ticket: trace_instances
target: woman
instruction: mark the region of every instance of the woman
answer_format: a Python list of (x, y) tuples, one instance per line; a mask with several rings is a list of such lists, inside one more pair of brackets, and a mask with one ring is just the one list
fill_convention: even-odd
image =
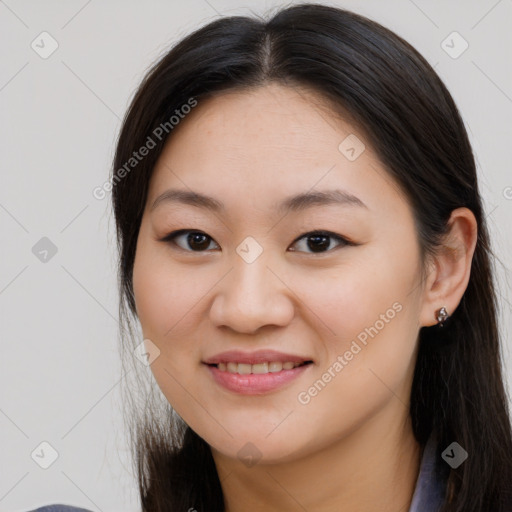
[(151, 69), (133, 99), (119, 137), (112, 174), (112, 194), (120, 253), (121, 335), (127, 373), (140, 379), (127, 389), (127, 407), (143, 511), (342, 510), (347, 511), (477, 512), (512, 511), (512, 434), (502, 372), (489, 238), (477, 182), (474, 158), (461, 117), (447, 89), (424, 58), (398, 35), (359, 15), (333, 7), (305, 4), (283, 9), (267, 22), (245, 17), (220, 18), (183, 39)]

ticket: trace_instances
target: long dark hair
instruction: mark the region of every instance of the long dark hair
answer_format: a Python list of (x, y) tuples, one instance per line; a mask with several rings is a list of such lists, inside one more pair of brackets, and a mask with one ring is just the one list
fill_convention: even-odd
[[(135, 248), (152, 170), (172, 129), (171, 117), (187, 111), (184, 107), (223, 90), (256, 87), (273, 82), (289, 86), (306, 86), (332, 103), (334, 113), (357, 124), (389, 173), (412, 204), (423, 263), (427, 255), (433, 255), (447, 229), (447, 221), (455, 208), (468, 207), (478, 222), (478, 237), (468, 285), (441, 342), (431, 326), (421, 328), (410, 406), (414, 435), (422, 447), (433, 432), (439, 440), (438, 454), (456, 440), (470, 455), (457, 469), (450, 469), (443, 512), (504, 512), (512, 493), (512, 437), (507, 395), (504, 389), (497, 317), (498, 309), (488, 230), (478, 187), (474, 157), (461, 116), (445, 85), (424, 58), (407, 42), (374, 21), (339, 8), (315, 4), (301, 4), (282, 9), (268, 20), (238, 16), (217, 19), (182, 39), (149, 70), (134, 97), (124, 119), (117, 146), (112, 173), (112, 196), (118, 239), (121, 345), (126, 372), (137, 376), (138, 383), (127, 388), (126, 399), (131, 407), (127, 413), (143, 511), (156, 512), (186, 510), (223, 511), (224, 503), (219, 479), (208, 444), (183, 422), (152, 383), (149, 370), (133, 360), (132, 352), (142, 339), (130, 322), (137, 319), (132, 284)], [(127, 167), (134, 151), (151, 143), (151, 151), (142, 159)]]

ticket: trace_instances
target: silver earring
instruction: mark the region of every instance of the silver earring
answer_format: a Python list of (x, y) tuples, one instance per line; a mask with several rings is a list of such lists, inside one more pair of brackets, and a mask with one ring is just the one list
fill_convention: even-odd
[(449, 315), (445, 307), (441, 307), (436, 313), (436, 317), (439, 327), (443, 327), (443, 325), (446, 320), (449, 316)]

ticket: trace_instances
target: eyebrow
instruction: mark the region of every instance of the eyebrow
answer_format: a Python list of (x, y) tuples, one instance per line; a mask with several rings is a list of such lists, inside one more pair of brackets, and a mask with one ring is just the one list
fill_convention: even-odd
[[(279, 213), (294, 211), (302, 211), (314, 206), (328, 205), (333, 204), (345, 206), (354, 206), (369, 209), (367, 205), (360, 199), (354, 195), (346, 191), (338, 189), (333, 190), (311, 191), (302, 193), (286, 198), (283, 202), (273, 205)], [(225, 211), (225, 207), (223, 203), (212, 197), (197, 192), (180, 189), (169, 189), (158, 196), (151, 206), (150, 211), (154, 210), (160, 205), (164, 203), (179, 203), (197, 207), (220, 213)]]

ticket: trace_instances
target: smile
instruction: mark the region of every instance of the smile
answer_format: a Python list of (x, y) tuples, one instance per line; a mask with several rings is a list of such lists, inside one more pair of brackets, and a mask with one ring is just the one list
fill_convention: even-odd
[(247, 374), (262, 374), (279, 372), (283, 370), (290, 370), (301, 365), (310, 363), (306, 362), (301, 363), (291, 362), (270, 361), (256, 364), (239, 363), (235, 362), (221, 363), (215, 366), (221, 371), (226, 371), (230, 373)]
[(288, 362), (283, 363), (270, 361), (256, 364), (238, 363), (234, 362), (205, 365), (214, 381), (223, 388), (236, 393), (246, 395), (260, 395), (274, 391), (284, 386), (298, 377), (312, 366), (312, 362), (310, 361), (300, 363)]

